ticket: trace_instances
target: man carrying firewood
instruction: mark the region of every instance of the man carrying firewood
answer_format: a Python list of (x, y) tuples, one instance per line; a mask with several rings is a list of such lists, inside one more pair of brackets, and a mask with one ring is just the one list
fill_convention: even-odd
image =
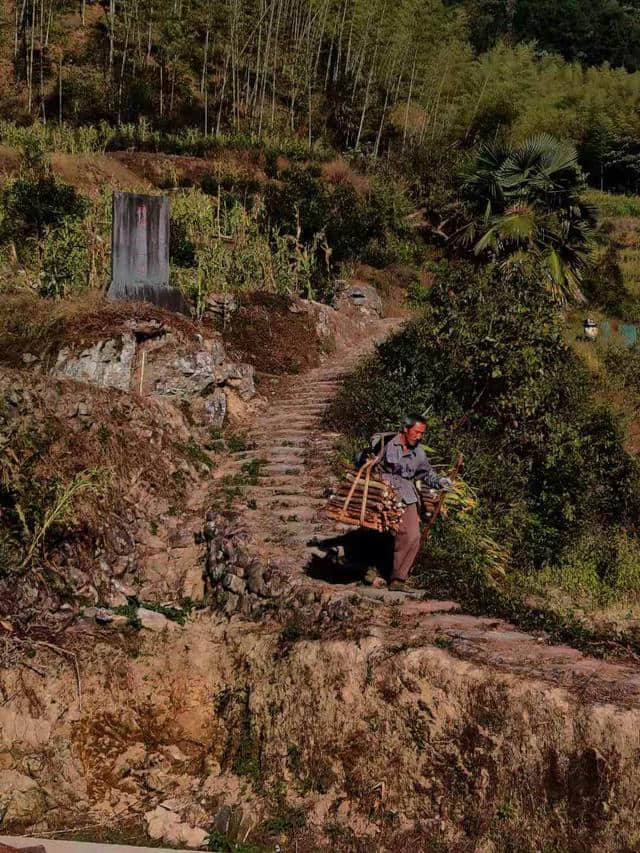
[(406, 591), (405, 584), (419, 551), (421, 538), (418, 508), (419, 496), (415, 483), (422, 480), (428, 488), (449, 491), (453, 485), (449, 477), (439, 477), (429, 461), (424, 450), (420, 445), (426, 430), (425, 420), (417, 415), (410, 415), (404, 418), (401, 431), (387, 442), (380, 461), (381, 477), (392, 485), (404, 503), (405, 507), (394, 541), (393, 567), (389, 589), (399, 591)]

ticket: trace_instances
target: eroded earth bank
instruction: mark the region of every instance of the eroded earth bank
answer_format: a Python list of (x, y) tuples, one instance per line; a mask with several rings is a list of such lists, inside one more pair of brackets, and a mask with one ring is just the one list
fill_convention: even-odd
[[(20, 471), (25, 523), (37, 540), (37, 519), (50, 521), (46, 574), (27, 563), (3, 585), (0, 628), (0, 827), (5, 833), (150, 842), (228, 850), (367, 851), (634, 851), (640, 844), (635, 814), (640, 794), (640, 680), (632, 665), (597, 661), (496, 620), (460, 614), (456, 604), (393, 596), (374, 601), (353, 584), (331, 584), (304, 573), (312, 554), (306, 542), (330, 531), (317, 513), (333, 471), (337, 440), (321, 420), (343, 371), (398, 323), (362, 288), (334, 309), (303, 302), (245, 307), (257, 336), (236, 353), (222, 333), (206, 334), (153, 308), (84, 306), (79, 317), (56, 318), (54, 343), (34, 354), (34, 341), (17, 337), (11, 355), (3, 354), (1, 428), (5, 448), (30, 445), (29, 467)], [(44, 471), (71, 473), (80, 492), (73, 518), (54, 513), (63, 495), (32, 494)], [(299, 362), (268, 374), (260, 370), (259, 342), (286, 329)]]

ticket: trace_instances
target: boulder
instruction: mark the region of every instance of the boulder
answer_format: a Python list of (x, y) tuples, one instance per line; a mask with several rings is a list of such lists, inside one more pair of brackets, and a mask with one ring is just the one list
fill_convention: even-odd
[(204, 846), (208, 838), (206, 831), (181, 821), (179, 815), (172, 811), (166, 809), (158, 805), (154, 810), (146, 813), (144, 818), (147, 822), (147, 832), (152, 840), (161, 840), (166, 844), (179, 845), (194, 849)]
[(61, 349), (58, 354), (55, 366), (51, 369), (51, 375), (59, 377), (67, 377), (92, 384), (104, 388), (115, 388), (125, 391), (130, 388), (136, 349), (135, 336), (125, 332), (120, 338), (101, 341), (86, 349), (76, 352), (68, 347)]
[(253, 366), (249, 364), (243, 363), (234, 364), (230, 363), (228, 366), (228, 374), (226, 378), (226, 384), (236, 390), (243, 401), (251, 399), (255, 394), (255, 382), (254, 378), (255, 374)]
[(198, 564), (193, 564), (186, 569), (183, 578), (181, 592), (182, 599), (189, 599), (197, 603), (203, 601), (205, 594), (205, 584), (202, 566)]
[(376, 288), (369, 284), (359, 281), (350, 284), (342, 291), (337, 301), (337, 308), (339, 310), (345, 307), (354, 307), (368, 313), (373, 313), (379, 316), (383, 315), (383, 307), (381, 298)]
[(225, 589), (237, 595), (241, 595), (245, 592), (246, 588), (245, 584), (241, 578), (231, 572), (227, 572), (223, 579), (223, 585)]
[(46, 805), (44, 793), (33, 779), (13, 769), (0, 770), (0, 811), (4, 823), (9, 824), (13, 821), (33, 823), (43, 815)]
[(224, 601), (223, 610), (226, 615), (230, 616), (237, 612), (240, 602), (240, 596), (235, 594), (231, 592), (227, 592)]
[(257, 595), (264, 596), (267, 594), (262, 568), (258, 564), (254, 564), (247, 569), (246, 578), (246, 583), (250, 592)]
[(173, 628), (177, 627), (175, 623), (171, 621), (161, 613), (145, 608), (139, 607), (136, 612), (137, 616), (140, 621), (142, 628), (155, 632), (159, 632), (165, 629)]

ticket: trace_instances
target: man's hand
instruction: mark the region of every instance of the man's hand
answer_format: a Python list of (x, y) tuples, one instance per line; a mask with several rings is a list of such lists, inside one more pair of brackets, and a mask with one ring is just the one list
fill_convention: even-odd
[(439, 486), (442, 491), (447, 492), (451, 491), (453, 487), (453, 481), (448, 477), (443, 477), (439, 479)]

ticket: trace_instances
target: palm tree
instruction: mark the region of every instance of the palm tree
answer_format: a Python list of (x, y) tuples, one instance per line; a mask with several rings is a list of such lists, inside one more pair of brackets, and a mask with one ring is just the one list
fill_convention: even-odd
[(587, 260), (596, 212), (580, 198), (585, 183), (575, 147), (546, 133), (531, 137), (512, 151), (496, 146), (482, 146), (473, 168), (463, 184), (463, 194), (471, 215), (465, 225), (455, 236), (458, 243), (472, 249), (476, 257), (491, 256), (508, 266), (527, 257), (537, 262), (543, 274), (544, 282), (560, 300), (572, 299), (583, 302), (581, 283)]

